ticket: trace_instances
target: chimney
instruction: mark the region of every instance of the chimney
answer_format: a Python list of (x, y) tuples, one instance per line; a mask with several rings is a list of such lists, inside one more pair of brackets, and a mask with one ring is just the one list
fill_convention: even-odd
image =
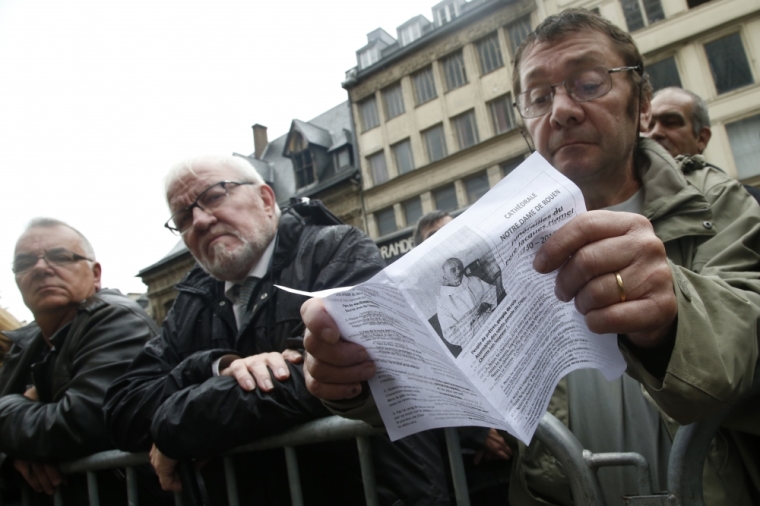
[(268, 144), (267, 131), (267, 127), (259, 124), (254, 124), (252, 127), (253, 131), (254, 149), (254, 155), (255, 159), (260, 160)]

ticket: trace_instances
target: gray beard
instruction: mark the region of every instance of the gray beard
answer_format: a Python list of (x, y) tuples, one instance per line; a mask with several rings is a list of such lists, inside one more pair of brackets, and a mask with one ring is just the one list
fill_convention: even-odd
[(213, 245), (214, 259), (197, 259), (202, 269), (215, 279), (223, 281), (240, 281), (245, 279), (251, 270), (261, 257), (274, 236), (273, 231), (270, 235), (264, 230), (259, 230), (258, 238), (252, 241), (243, 237), (236, 233), (235, 234), (242, 242), (241, 246), (233, 250), (229, 250), (222, 244)]

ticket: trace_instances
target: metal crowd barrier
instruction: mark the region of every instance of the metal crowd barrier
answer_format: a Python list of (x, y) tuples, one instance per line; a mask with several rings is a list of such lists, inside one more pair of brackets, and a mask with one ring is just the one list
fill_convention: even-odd
[[(648, 464), (642, 455), (635, 453), (593, 453), (585, 449), (567, 427), (548, 412), (543, 416), (534, 437), (546, 445), (568, 478), (575, 504), (586, 506), (606, 506), (596, 472), (598, 468), (606, 466), (635, 466), (638, 471), (638, 495), (621, 498), (625, 506), (705, 506), (702, 494), (702, 472), (711, 441), (725, 417), (735, 408), (754, 402), (760, 393), (760, 369), (750, 390), (737, 405), (725, 408), (709, 419), (679, 428), (672, 447), (668, 471), (668, 492), (653, 492)], [(283, 447), (285, 453), (292, 506), (303, 506), (303, 497), (300, 483), (295, 447), (307, 444), (320, 443), (352, 438), (356, 439), (367, 506), (378, 506), (378, 500), (374, 473), (368, 437), (386, 432), (365, 423), (334, 416), (313, 421), (276, 435), (236, 448), (223, 457), (229, 506), (240, 506), (235, 474), (231, 458), (235, 454)], [(100, 506), (95, 471), (126, 467), (126, 483), (129, 506), (138, 506), (138, 493), (135, 466), (149, 463), (148, 453), (134, 454), (114, 450), (100, 453), (61, 465), (63, 474), (86, 473), (89, 496), (89, 506)], [(445, 433), (457, 506), (470, 506), (468, 491), (458, 434), (456, 428), (446, 428)], [(175, 493), (175, 506), (192, 506), (203, 504), (189, 494), (193, 476), (183, 478), (183, 494)], [(22, 506), (31, 506), (32, 491), (25, 483)], [(63, 502), (58, 489), (54, 497), (54, 506), (62, 506)], [(185, 462), (185, 474), (194, 472), (190, 463)]]
[[(385, 434), (385, 430), (372, 427), (365, 423), (334, 416), (313, 421), (276, 435), (236, 448), (224, 455), (223, 459), (229, 506), (240, 506), (240, 502), (231, 455), (277, 448), (284, 448), (292, 506), (303, 506), (304, 502), (300, 482), (295, 447), (305, 445), (352, 438), (356, 439), (367, 506), (378, 506), (378, 501), (376, 485), (369, 440), (372, 435)], [(115, 450), (98, 453), (75, 461), (62, 464), (59, 468), (63, 474), (86, 473), (90, 506), (100, 506), (96, 472), (110, 469), (125, 468), (128, 505), (138, 506), (138, 485), (134, 466), (150, 463), (148, 453), (129, 453)], [(470, 506), (457, 429), (444, 429), (450, 456), (457, 506)], [(183, 479), (183, 492), (174, 495), (176, 506), (194, 506), (198, 498), (192, 496), (190, 479)], [(21, 506), (31, 506), (33, 493), (28, 485), (24, 484)], [(60, 489), (54, 493), (54, 506), (63, 506)], [(194, 472), (188, 462), (184, 472)]]

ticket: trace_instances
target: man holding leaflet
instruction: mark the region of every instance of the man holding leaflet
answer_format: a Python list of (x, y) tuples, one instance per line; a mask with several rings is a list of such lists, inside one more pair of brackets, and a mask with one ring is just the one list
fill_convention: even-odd
[[(715, 410), (734, 402), (751, 386), (758, 357), (758, 321), (760, 317), (760, 209), (736, 181), (713, 169), (682, 173), (678, 164), (656, 143), (639, 137), (639, 131), (649, 123), (651, 90), (641, 56), (629, 34), (586, 10), (570, 9), (546, 19), (523, 43), (516, 54), (513, 89), (526, 132), (539, 153), (582, 190), (589, 212), (575, 218), (552, 236), (537, 253), (533, 266), (541, 274), (559, 269), (555, 290), (558, 300), (573, 301), (593, 333), (616, 333), (630, 376), (641, 383), (660, 409), (682, 425), (711, 416)], [(309, 390), (341, 415), (370, 419), (374, 416), (371, 398), (362, 384), (376, 372), (363, 347), (340, 340), (337, 329), (319, 300), (310, 300), (301, 309), (307, 327), (305, 376)], [(757, 484), (724, 482), (723, 489), (739, 495), (718, 498), (724, 504), (748, 504)], [(741, 472), (732, 476), (742, 482)]]

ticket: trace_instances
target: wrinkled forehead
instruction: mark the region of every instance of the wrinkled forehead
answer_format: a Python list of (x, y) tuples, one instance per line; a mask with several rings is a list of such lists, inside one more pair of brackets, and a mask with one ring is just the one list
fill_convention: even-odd
[(666, 113), (664, 112), (678, 113), (688, 118), (693, 107), (693, 103), (691, 97), (687, 94), (674, 90), (665, 90), (652, 99), (652, 103), (653, 113)]
[(173, 211), (191, 204), (200, 193), (210, 186), (224, 180), (235, 180), (239, 179), (237, 172), (233, 169), (229, 167), (221, 165), (201, 165), (190, 168), (190, 167), (176, 174), (173, 179), (168, 185), (166, 197), (169, 208)]
[(17, 241), (14, 253), (14, 258), (20, 255), (31, 254), (39, 255), (45, 251), (57, 248), (64, 248), (79, 254), (84, 255), (85, 251), (84, 245), (80, 236), (75, 232), (67, 227), (61, 226), (53, 226), (49, 227), (34, 227), (24, 232)]
[(585, 32), (570, 32), (559, 38), (549, 41), (541, 41), (535, 42), (525, 50), (518, 70), (521, 92), (537, 85), (556, 84), (562, 81), (570, 72), (601, 66), (612, 68), (623, 65), (623, 59), (607, 35), (592, 30)]

